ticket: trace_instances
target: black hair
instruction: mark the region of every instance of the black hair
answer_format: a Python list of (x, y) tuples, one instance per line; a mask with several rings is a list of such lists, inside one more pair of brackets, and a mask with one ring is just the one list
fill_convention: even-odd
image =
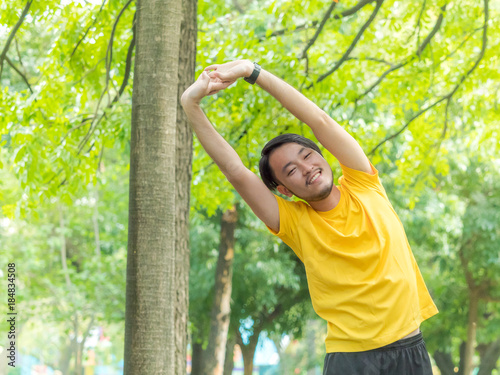
[(274, 172), (270, 166), (269, 159), (273, 151), (283, 145), (289, 143), (296, 143), (305, 147), (312, 149), (317, 152), (323, 157), (322, 153), (316, 143), (298, 134), (286, 133), (288, 134), (282, 134), (274, 138), (267, 143), (261, 151), (261, 158), (259, 164), (259, 169), (261, 177), (265, 185), (273, 192), (280, 183), (276, 178)]

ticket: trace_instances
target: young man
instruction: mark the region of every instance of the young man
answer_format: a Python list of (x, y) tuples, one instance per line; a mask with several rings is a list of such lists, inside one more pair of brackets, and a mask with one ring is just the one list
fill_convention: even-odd
[[(431, 375), (432, 371), (429, 358), (419, 328), (421, 322), (438, 312), (426, 288), (410, 248), (402, 225), (387, 197), (378, 177), (378, 172), (369, 161), (357, 141), (323, 111), (294, 88), (248, 60), (208, 66), (194, 84), (187, 89), (181, 98), (183, 107), (201, 144), (256, 215), (266, 224), (270, 231), (289, 245), (304, 263), (313, 306), (318, 315), (327, 321), (326, 355), (323, 375), (391, 374), (398, 375)], [(298, 135), (287, 134), (276, 137), (264, 147), (260, 164), (262, 180), (244, 166), (236, 152), (217, 132), (199, 107), (202, 98), (224, 89), (239, 79), (243, 78), (250, 83), (256, 83), (274, 97), (297, 118), (309, 126), (320, 143), (340, 162), (343, 174), (339, 179), (340, 186), (335, 186), (332, 170), (315, 143)], [(288, 197), (296, 196), (308, 203), (288, 201), (271, 193), (275, 189)]]

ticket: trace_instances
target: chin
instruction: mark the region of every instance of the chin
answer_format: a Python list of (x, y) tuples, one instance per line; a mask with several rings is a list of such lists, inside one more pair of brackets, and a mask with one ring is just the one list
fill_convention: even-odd
[(333, 179), (332, 182), (317, 193), (311, 196), (307, 197), (302, 197), (296, 194), (295, 195), (300, 198), (308, 202), (315, 202), (323, 200), (327, 198), (328, 198), (332, 191), (333, 187)]

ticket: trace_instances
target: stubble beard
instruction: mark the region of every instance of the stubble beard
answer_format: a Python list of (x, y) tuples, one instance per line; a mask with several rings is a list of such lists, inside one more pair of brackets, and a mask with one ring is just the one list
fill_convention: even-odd
[(327, 198), (331, 193), (333, 189), (333, 178), (329, 185), (325, 186), (321, 191), (314, 195), (309, 197), (301, 196), (293, 192), (292, 190), (288, 189), (291, 192), (296, 196), (301, 199), (307, 202), (315, 202), (323, 200)]

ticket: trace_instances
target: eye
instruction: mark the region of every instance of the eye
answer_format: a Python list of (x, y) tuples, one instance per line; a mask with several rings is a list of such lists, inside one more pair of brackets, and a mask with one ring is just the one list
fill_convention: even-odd
[(305, 155), (304, 159), (310, 158), (309, 157), (312, 153), (311, 152), (309, 153), (306, 155)]
[(296, 168), (292, 168), (288, 173), (287, 176), (288, 176), (292, 175)]

